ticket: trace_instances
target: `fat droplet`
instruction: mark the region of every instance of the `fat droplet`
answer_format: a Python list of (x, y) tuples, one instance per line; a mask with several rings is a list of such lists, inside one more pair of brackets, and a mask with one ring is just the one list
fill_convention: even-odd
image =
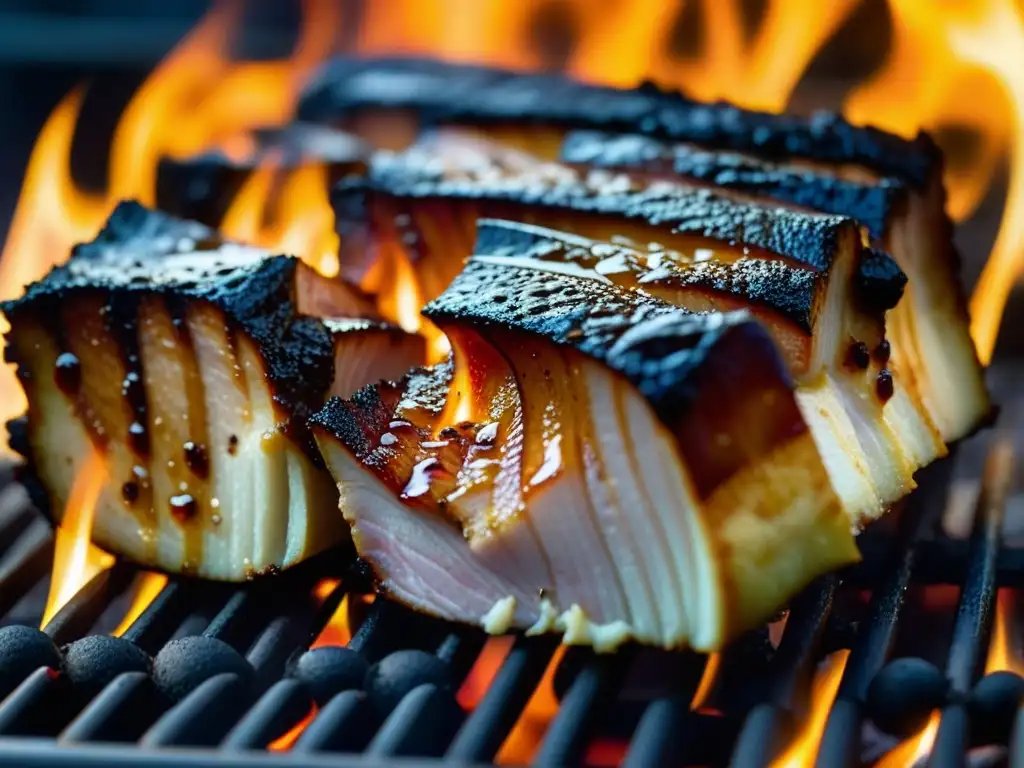
[(544, 460), (541, 466), (530, 480), (528, 485), (537, 486), (552, 478), (558, 473), (562, 466), (562, 456), (560, 446), (562, 435), (556, 435), (547, 441), (545, 447)]
[(66, 395), (73, 395), (77, 393), (81, 385), (81, 367), (79, 359), (73, 354), (68, 351), (58, 356), (55, 362), (54, 379), (58, 388)]
[(398, 438), (393, 434), (389, 432), (387, 432), (381, 435), (380, 442), (381, 446), (389, 446), (394, 444), (398, 442)]
[(209, 471), (209, 461), (205, 447), (192, 441), (188, 441), (183, 445), (185, 464), (198, 478), (204, 478), (208, 477)]
[(491, 422), (480, 427), (477, 431), (475, 440), (478, 445), (488, 446), (493, 445), (496, 439), (499, 425), (498, 422)]
[(179, 522), (184, 523), (189, 521), (195, 517), (198, 511), (198, 505), (195, 499), (189, 494), (183, 494), (171, 497), (170, 502), (171, 513)]
[(410, 479), (402, 493), (402, 498), (415, 498), (423, 495), (429, 491), (430, 487), (432, 470), (436, 467), (441, 466), (436, 458), (431, 457), (418, 462), (414, 467)]

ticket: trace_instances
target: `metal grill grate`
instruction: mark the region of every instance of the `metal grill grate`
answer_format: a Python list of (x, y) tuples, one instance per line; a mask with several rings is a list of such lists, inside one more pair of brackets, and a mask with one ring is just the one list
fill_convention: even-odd
[[(425, 680), (414, 670), (398, 674), (399, 697), (346, 689), (323, 702), (288, 753), (265, 751), (269, 744), (314, 712), (308, 687), (287, 672), (320, 633), (347, 593), (360, 590), (365, 581), (358, 569), (342, 572), (350, 557), (336, 553), (277, 577), (242, 587), (173, 579), (121, 637), (153, 657), (174, 638), (199, 635), (227, 642), (252, 667), (252, 682), (234, 668), (211, 668), (210, 676), (175, 704), (165, 700), (146, 671), (122, 671), (100, 688), (78, 690), (67, 675), (37, 668), (0, 705), (0, 764), (21, 766), (354, 765), (390, 764), (396, 756), (472, 764), (492, 762), (555, 658), (554, 688), (560, 703), (533, 755), (536, 764), (584, 764), (594, 759), (595, 743), (615, 743), (624, 765), (768, 765), (791, 740), (794, 722), (807, 704), (809, 682), (819, 659), (838, 648), (851, 649), (816, 759), (819, 766), (860, 765), (867, 687), (891, 656), (911, 586), (952, 583), (961, 587), (945, 656), (952, 692), (942, 714), (930, 765), (964, 765), (970, 742), (965, 698), (982, 674), (998, 587), (1024, 585), (1024, 550), (1001, 546), (1001, 530), (1012, 473), (1012, 452), (998, 440), (991, 445), (970, 540), (954, 540), (939, 532), (938, 521), (947, 490), (949, 461), (928, 469), (908, 505), (861, 537), (866, 561), (846, 573), (820, 579), (793, 602), (778, 648), (769, 644), (767, 628), (748, 634), (723, 653), (709, 707), (690, 712), (689, 706), (706, 662), (700, 655), (629, 648), (609, 657), (574, 648), (556, 658), (556, 643), (550, 638), (516, 638), (477, 706), (465, 713), (454, 696), (486, 645), (482, 633), (431, 620), (380, 600), (369, 605), (348, 646), (372, 664), (409, 648), (430, 652), (439, 662)], [(33, 594), (44, 594), (53, 548), (49, 526), (26, 504), (8, 505), (0, 518), (0, 623), (31, 620), (16, 611)], [(120, 563), (91, 580), (44, 628), (58, 646), (101, 632), (135, 576), (130, 566)], [(1024, 754), (1024, 715), (1018, 715), (1012, 737)], [(339, 582), (325, 597), (315, 595), (315, 586), (331, 576)], [(0, 678), (19, 661), (0, 654)], [(852, 616), (843, 606), (854, 596), (859, 607)], [(9, 468), (0, 480), (11, 484)]]

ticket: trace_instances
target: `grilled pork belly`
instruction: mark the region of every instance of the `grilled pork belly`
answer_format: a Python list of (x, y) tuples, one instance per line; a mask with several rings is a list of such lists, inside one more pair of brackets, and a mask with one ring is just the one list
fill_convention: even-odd
[(412, 372), (399, 382), (366, 387), (350, 400), (333, 399), (312, 419), (312, 430), (341, 491), (341, 505), (360, 555), (372, 565), (386, 594), (415, 608), (449, 620), (478, 623), (491, 632), (561, 633), (565, 642), (610, 650), (629, 639), (669, 647), (718, 648), (731, 637), (763, 620), (814, 577), (858, 558), (849, 525), (793, 396), (786, 368), (768, 334), (745, 313), (690, 314), (625, 286), (537, 259), (516, 265), (475, 258), (447, 291), (425, 309), (453, 343), (452, 361)]
[(559, 157), (566, 163), (644, 173), (653, 178), (685, 178), (752, 199), (773, 200), (793, 207), (848, 216), (858, 220), (884, 249), (891, 253), (909, 278), (905, 298), (888, 316), (894, 363), (905, 372), (906, 385), (915, 388), (944, 439), (952, 442), (972, 432), (992, 408), (969, 333), (964, 297), (958, 280), (959, 262), (952, 246), (950, 224), (944, 212), (945, 197), (937, 165), (922, 186), (900, 176), (882, 176), (859, 169), (797, 160), (769, 161), (750, 154), (707, 150), (690, 143), (673, 143), (639, 135), (625, 135), (583, 130), (570, 132), (562, 144)]
[[(966, 303), (959, 277), (959, 260), (951, 241), (952, 225), (945, 213), (941, 152), (926, 133), (909, 140), (872, 128), (853, 126), (834, 113), (820, 112), (809, 117), (760, 113), (722, 103), (706, 104), (648, 85), (629, 90), (582, 84), (554, 75), (521, 73), (417, 59), (392, 58), (363, 60), (339, 59), (328, 64), (311, 83), (298, 108), (303, 119), (342, 125), (385, 148), (402, 148), (414, 142), (425, 129), (459, 127), (551, 160), (561, 157), (575, 162), (636, 168), (650, 166), (746, 194), (858, 218), (896, 259), (910, 279), (906, 299), (892, 316), (891, 343), (907, 386), (915, 386), (945, 441), (954, 441), (970, 433), (991, 415), (992, 408), (969, 331)], [(605, 138), (594, 143), (594, 131), (604, 132)]]
[(61, 520), (74, 480), (95, 450), (103, 458), (104, 483), (96, 505), (93, 538), (99, 546), (153, 568), (237, 581), (294, 564), (340, 541), (348, 532), (337, 511), (337, 495), (304, 423), (330, 394), (348, 395), (361, 385), (422, 362), (422, 342), (376, 321), (344, 320), (322, 322), (317, 316), (367, 315), (367, 298), (337, 282), (320, 277), (298, 260), (223, 241), (205, 226), (125, 203), (119, 206), (94, 242), (76, 247), (71, 260), (28, 288), (24, 297), (2, 306), (11, 326), (6, 357), (15, 363), (28, 400), (27, 431), (11, 445), (26, 456), (43, 506)]
[(902, 385), (903, 370), (889, 367), (885, 312), (897, 302), (905, 279), (888, 255), (863, 246), (861, 230), (854, 221), (835, 216), (806, 213), (733, 200), (706, 189), (665, 181), (650, 181), (602, 171), (579, 171), (559, 164), (541, 164), (520, 152), (450, 137), (437, 143), (375, 158), (367, 175), (338, 185), (335, 196), (343, 273), (373, 289), (372, 277), (412, 266), (420, 280), (421, 293), (428, 299), (439, 294), (462, 266), (456, 255), (470, 250), (480, 216), (510, 218), (580, 235), (593, 242), (576, 246), (604, 271), (629, 271), (611, 257), (624, 238), (646, 252), (630, 259), (661, 260), (644, 274), (640, 288), (694, 312), (748, 308), (769, 325), (801, 387), (798, 399), (811, 416), (807, 417), (853, 522), (872, 519), (914, 487), (913, 472), (946, 452), (944, 443), (913, 388)]

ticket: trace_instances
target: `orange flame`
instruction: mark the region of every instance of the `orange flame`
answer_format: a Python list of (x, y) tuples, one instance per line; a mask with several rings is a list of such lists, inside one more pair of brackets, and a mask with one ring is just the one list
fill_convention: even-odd
[(267, 745), (267, 750), (272, 752), (287, 751), (291, 748), (305, 729), (312, 721), (315, 717), (318, 711), (317, 705), (313, 704), (308, 714), (285, 733)]
[(110, 568), (114, 561), (113, 557), (91, 544), (90, 540), (96, 503), (107, 479), (105, 465), (99, 453), (93, 448), (88, 454), (78, 470), (67, 501), (62, 521), (56, 530), (54, 562), (49, 593), (40, 627), (45, 627), (61, 608), (91, 579), (103, 570)]
[[(342, 646), (347, 645), (351, 638), (351, 631), (348, 619), (348, 612), (350, 595), (345, 595), (327, 623), (310, 647), (311, 649), (326, 646)], [(322, 588), (326, 582), (322, 582), (317, 589), (317, 595), (325, 598), (336, 586), (337, 582), (322, 591)]]
[(518, 721), (506, 739), (496, 758), (496, 763), (506, 765), (526, 765), (530, 763), (534, 752), (541, 741), (552, 718), (558, 710), (559, 703), (554, 693), (553, 682), (555, 673), (565, 653), (566, 646), (558, 646), (541, 680), (531, 697)]
[(1020, 638), (1015, 631), (1013, 619), (1016, 605), (1015, 594), (1010, 588), (999, 590), (996, 607), (991, 640), (986, 661), (985, 674), (1002, 671), (1010, 671), (1024, 676), (1024, 660), (1021, 656)]
[(891, 750), (876, 764), (875, 768), (907, 768), (914, 765), (931, 752), (937, 733), (941, 717), (941, 713), (937, 710), (931, 714), (928, 722), (919, 733), (907, 739)]
[(167, 584), (168, 580), (167, 575), (151, 572), (142, 572), (136, 578), (131, 605), (119, 624), (111, 634), (116, 637), (120, 637), (135, 621), (160, 593)]
[(721, 653), (713, 653), (708, 656), (702, 676), (697, 689), (690, 703), (690, 710), (697, 710), (702, 707), (713, 689), (714, 685), (721, 662)]
[(460, 705), (468, 711), (476, 707), (486, 693), (513, 645), (513, 637), (490, 637), (489, 638), (458, 692), (457, 699)]
[(812, 684), (810, 705), (812, 710), (805, 718), (795, 738), (782, 755), (773, 762), (772, 768), (801, 768), (808, 765), (813, 765), (831, 707), (835, 699), (849, 653), (846, 649), (830, 655), (824, 665), (816, 674)]
[(950, 211), (958, 220), (970, 215), (988, 187), (998, 159), (1008, 151), (1011, 175), (999, 235), (971, 301), (972, 333), (983, 362), (990, 361), (1006, 300), (1024, 265), (1024, 146), (1024, 71), (1020, 66), (1020, 52), (1024, 46), (1024, 20), (1017, 0), (976, 0), (969, 2), (922, 0), (890, 0), (895, 40), (885, 67), (850, 95), (845, 113), (854, 121), (869, 122), (908, 136), (921, 128), (931, 129), (963, 125), (977, 131), (982, 139), (981, 149), (966, 162), (950, 162), (946, 175)]

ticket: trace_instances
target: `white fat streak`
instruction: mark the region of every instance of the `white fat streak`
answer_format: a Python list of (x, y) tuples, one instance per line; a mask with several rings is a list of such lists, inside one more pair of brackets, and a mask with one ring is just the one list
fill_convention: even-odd
[(250, 340), (240, 336), (237, 347), (249, 395), (250, 425), (239, 446), (239, 452), (263, 452), (262, 472), (254, 473), (253, 480), (254, 500), (250, 514), (249, 563), (242, 563), (258, 570), (271, 565), (280, 565), (285, 553), (287, 538), (289, 499), (289, 488), (286, 436), (276, 430), (277, 417), (276, 410), (268, 385), (262, 361)]
[(655, 642), (660, 642), (664, 636), (658, 603), (654, 598), (652, 584), (665, 574), (657, 533), (650, 524), (649, 511), (640, 491), (636, 485), (629, 457), (631, 449), (620, 429), (618, 406), (615, 397), (616, 382), (609, 370), (589, 359), (582, 359), (581, 378), (587, 388), (590, 415), (593, 426), (595, 456), (588, 457), (584, 447), (585, 473), (592, 506), (612, 555), (613, 562), (619, 573), (629, 605), (631, 621), (637, 636)]
[(871, 467), (858, 438), (858, 434), (837, 392), (827, 381), (814, 387), (806, 386), (795, 390), (796, 401), (809, 428), (832, 485), (851, 520), (851, 527), (858, 528), (861, 520), (877, 518), (882, 512), (881, 498), (874, 481)]
[(220, 523), (209, 525), (209, 533), (204, 536), (204, 561), (202, 571), (205, 575), (227, 578), (244, 576), (241, 563), (250, 554), (242, 553), (243, 539), (254, 522), (253, 475), (260, 470), (258, 457), (238, 452), (233, 457), (228, 450), (231, 434), (242, 439), (249, 429), (244, 417), (248, 407), (247, 395), (235, 380), (233, 359), (224, 321), (219, 312), (205, 308), (188, 312), (188, 325), (204, 390), (209, 443), (206, 447), (210, 465), (210, 495), (218, 500), (220, 506), (213, 512), (219, 516)]
[[(185, 539), (183, 527), (170, 516), (169, 499), (181, 492), (168, 469), (169, 462), (179, 465), (184, 461), (183, 441), (172, 440), (168, 442), (158, 437), (165, 429), (184, 435), (202, 434), (201, 427), (195, 429), (188, 423), (189, 407), (184, 372), (178, 357), (187, 353), (182, 347), (163, 302), (144, 301), (140, 306), (137, 327), (142, 375), (147, 399), (148, 425), (151, 446), (148, 464), (155, 519), (156, 565), (174, 572), (180, 569), (185, 557)], [(158, 418), (167, 425), (159, 428), (154, 425)]]
[[(659, 590), (658, 603), (667, 606), (676, 600), (680, 600), (678, 618), (681, 626), (676, 634), (666, 633), (666, 645), (682, 645), (688, 642), (692, 633), (698, 631), (696, 622), (702, 619), (700, 592), (716, 590), (717, 576), (704, 574), (692, 554), (698, 548), (693, 539), (702, 531), (694, 531), (699, 505), (684, 477), (674, 439), (654, 416), (648, 403), (636, 392), (629, 390), (624, 397), (624, 422), (629, 428), (628, 442), (636, 453), (637, 481), (644, 488), (655, 516), (664, 532), (674, 579), (662, 584), (654, 584)], [(670, 613), (666, 606), (664, 613)]]

